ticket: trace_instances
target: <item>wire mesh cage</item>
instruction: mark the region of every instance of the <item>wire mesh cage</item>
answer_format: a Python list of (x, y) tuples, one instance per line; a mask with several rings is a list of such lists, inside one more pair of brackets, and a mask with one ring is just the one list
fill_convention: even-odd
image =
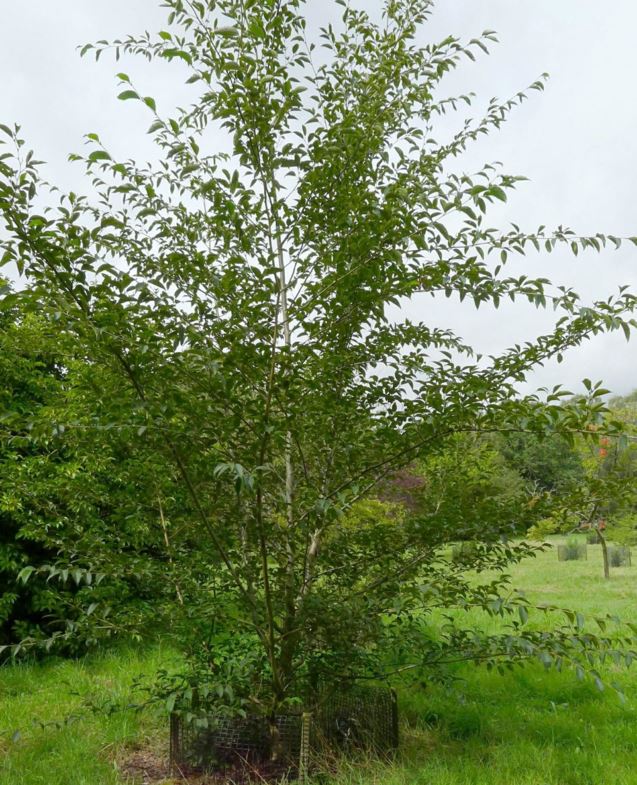
[(322, 746), (345, 751), (359, 749), (368, 750), (381, 755), (395, 750), (398, 746), (398, 717), (396, 696), (393, 690), (379, 687), (360, 687), (336, 692), (320, 703), (313, 716), (311, 740), (313, 748), (320, 750)]
[[(281, 753), (274, 773), (292, 778), (305, 773), (327, 756), (338, 752), (347, 754), (361, 749), (380, 755), (391, 755), (399, 745), (396, 693), (385, 687), (357, 687), (328, 693), (318, 701), (314, 711), (285, 714), (276, 718)], [(270, 730), (266, 718), (256, 716), (218, 720), (207, 718), (208, 727), (202, 727), (173, 713), (170, 720), (170, 759), (172, 772), (179, 774), (199, 773), (210, 774), (233, 769), (233, 777), (240, 770), (247, 780), (251, 771), (263, 776), (263, 766), (268, 764), (270, 749)]]
[(587, 544), (592, 545), (596, 545), (600, 544), (599, 534), (596, 530), (592, 530), (587, 533), (586, 538)]
[[(262, 762), (267, 761), (270, 747), (270, 730), (266, 719), (261, 717), (234, 718), (217, 720), (206, 718), (209, 727), (203, 728), (192, 722), (186, 722), (180, 715), (172, 714), (170, 722), (170, 762), (172, 771), (180, 774), (201, 773), (208, 774), (229, 769), (258, 770)], [(276, 719), (282, 751), (278, 774), (284, 775), (294, 768), (299, 760), (301, 732), (301, 715), (282, 715)]]
[(454, 564), (471, 563), (476, 557), (478, 553), (477, 543), (470, 541), (453, 544), (451, 554), (451, 560)]
[(587, 545), (584, 543), (567, 543), (562, 545), (558, 545), (558, 561), (583, 560), (587, 560)]
[(631, 557), (631, 551), (629, 547), (619, 546), (610, 546), (608, 549), (608, 559), (611, 567), (618, 567), (631, 566), (632, 562)]

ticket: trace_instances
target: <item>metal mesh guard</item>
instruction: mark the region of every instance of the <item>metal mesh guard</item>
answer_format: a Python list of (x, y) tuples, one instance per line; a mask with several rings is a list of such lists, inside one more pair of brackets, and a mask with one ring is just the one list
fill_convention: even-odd
[(558, 561), (581, 560), (587, 560), (587, 544), (566, 544), (564, 545), (558, 545)]
[(632, 566), (631, 552), (630, 547), (620, 546), (610, 546), (608, 549), (609, 564), (613, 567)]
[[(393, 690), (380, 687), (359, 687), (344, 691), (338, 691), (321, 701), (311, 716), (309, 753), (315, 761), (330, 751), (353, 752), (357, 750), (367, 750), (382, 755), (391, 754), (398, 746), (398, 718), (396, 697)], [(269, 751), (269, 729), (265, 718), (255, 716), (222, 720), (203, 729), (187, 723), (176, 713), (170, 717), (170, 758), (172, 771), (187, 773), (192, 772), (208, 773), (238, 766), (251, 767), (267, 760)], [(276, 719), (286, 765), (292, 775), (297, 774), (301, 750), (302, 718), (301, 713), (282, 715)]]

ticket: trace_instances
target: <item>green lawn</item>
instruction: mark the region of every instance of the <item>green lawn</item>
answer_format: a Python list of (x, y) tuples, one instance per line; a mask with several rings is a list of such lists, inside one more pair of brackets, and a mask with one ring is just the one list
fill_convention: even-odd
[[(572, 674), (546, 673), (537, 666), (502, 676), (464, 666), (457, 668), (458, 680), (452, 688), (431, 687), (421, 692), (406, 691), (400, 698), (404, 721), (402, 750), (397, 762), (387, 767), (374, 762), (343, 767), (338, 783), (372, 785), (637, 785), (637, 670), (607, 674), (622, 684), (628, 699), (624, 705), (611, 689), (601, 694), (591, 684), (578, 682)], [(171, 652), (158, 647), (138, 652), (127, 650), (73, 662), (55, 661), (43, 665), (0, 668), (0, 784), (5, 785), (120, 785), (127, 780), (118, 773), (117, 765), (135, 748), (163, 749), (166, 738), (158, 717), (121, 713), (103, 719), (92, 715), (61, 728), (53, 724), (76, 711), (87, 696), (126, 696), (133, 678), (171, 660)], [(637, 567), (613, 570), (611, 581), (603, 581), (599, 546), (589, 546), (589, 561), (559, 563), (554, 549), (515, 568), (515, 584), (533, 599), (563, 604), (587, 614), (615, 613), (627, 619), (636, 619)]]

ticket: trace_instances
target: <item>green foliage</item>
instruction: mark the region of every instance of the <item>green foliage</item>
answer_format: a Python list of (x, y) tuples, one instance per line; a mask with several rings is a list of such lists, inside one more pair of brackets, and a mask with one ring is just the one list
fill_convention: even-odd
[(524, 479), (531, 483), (540, 491), (560, 492), (570, 484), (576, 483), (583, 475), (583, 469), (581, 457), (570, 440), (557, 433), (544, 438), (534, 434), (518, 433), (508, 435), (501, 440), (503, 454), (508, 464), (516, 469)]
[(423, 527), (435, 526), (446, 534), (450, 541), (461, 539), (496, 539), (524, 532), (538, 514), (539, 497), (534, 487), (530, 486), (518, 472), (509, 465), (497, 442), (487, 437), (473, 434), (460, 434), (447, 439), (443, 450), (434, 452), (417, 464), (416, 473), (422, 477), (424, 483), (416, 493), (418, 504), (415, 513)]
[(561, 521), (555, 519), (550, 517), (543, 518), (529, 528), (527, 535), (531, 540), (538, 541), (545, 541), (547, 537), (556, 534), (560, 531), (560, 527)]
[[(33, 491), (33, 466), (41, 465), (42, 451), (33, 448), (25, 432), (15, 432), (10, 439), (2, 438), (0, 446), (0, 644), (19, 640), (40, 629), (48, 615), (59, 610), (59, 601), (45, 581), (32, 581), (28, 587), (18, 582), (18, 575), (31, 564), (54, 559), (56, 554), (47, 538), (38, 536), (32, 524), (34, 510), (31, 501), (36, 495)], [(0, 428), (3, 436), (10, 432), (10, 424), (50, 404), (61, 386), (61, 371), (51, 352), (51, 345), (44, 339), (42, 326), (37, 319), (21, 317), (10, 305), (0, 313)], [(61, 468), (54, 448), (45, 451), (49, 477), (54, 476)], [(21, 482), (20, 477), (30, 476), (26, 483)], [(4, 297), (12, 297), (7, 286)]]
[(613, 541), (626, 546), (637, 545), (637, 515), (632, 509), (623, 515), (617, 515), (613, 517), (609, 531), (609, 535)]
[[(95, 431), (90, 438), (59, 424), (60, 413), (69, 418), (76, 404), (69, 381), (75, 374), (87, 373), (88, 367), (70, 362), (63, 340), (52, 336), (45, 321), (24, 311), (15, 298), (0, 325), (0, 384), (2, 409), (0, 459), (0, 590), (0, 645), (16, 654), (32, 652), (37, 641), (49, 651), (76, 653), (87, 645), (131, 626), (138, 631), (142, 617), (147, 620), (150, 606), (160, 618), (167, 574), (164, 537), (158, 525), (157, 498), (156, 464), (147, 453), (132, 454), (125, 440)], [(170, 515), (173, 505), (167, 502), (165, 513)], [(93, 383), (99, 378), (92, 372)]]
[[(488, 164), (475, 175), (459, 174), (456, 159), (472, 141), (499, 128), (527, 93), (489, 105), (485, 116), (437, 142), (436, 119), (456, 104), (437, 95), (445, 73), (489, 47), (490, 31), (466, 44), (453, 37), (421, 47), (417, 40), (431, 10), (428, 0), (391, 0), (381, 23), (338, 1), (343, 26), (322, 30), (320, 58), (308, 38), (302, 0), (218, 0), (198, 3), (167, 0), (166, 31), (83, 47), (97, 57), (105, 50), (180, 63), (193, 93), (189, 107), (164, 116), (124, 73), (122, 101), (142, 99), (160, 159), (156, 165), (117, 160), (95, 134), (88, 135), (89, 153), (71, 156), (85, 167), (91, 186), (88, 196), (47, 188), (17, 126), (1, 126), (0, 199), (2, 262), (16, 265), (29, 287), (12, 297), (34, 313), (65, 350), (64, 399), (40, 418), (25, 412), (8, 424), (11, 440), (23, 435), (32, 450), (65, 433), (92, 482), (61, 482), (56, 490), (75, 512), (56, 540), (60, 556), (47, 572), (57, 581), (77, 574), (92, 600), (81, 618), (86, 627), (139, 634), (160, 622), (187, 644), (192, 671), (200, 681), (199, 652), (225, 651), (237, 630), (247, 635), (250, 669), (235, 668), (236, 651), (211, 670), (210, 689), (222, 688), (223, 710), (248, 705), (269, 716), (310, 692), (317, 682), (390, 677), (398, 672), (442, 680), (458, 657), (492, 667), (536, 659), (546, 667), (570, 665), (598, 680), (596, 659), (629, 644), (627, 636), (584, 637), (574, 613), (548, 632), (529, 628), (527, 599), (511, 592), (506, 569), (538, 549), (502, 536), (530, 524), (526, 488), (479, 435), (523, 431), (546, 437), (592, 431), (602, 420), (604, 389), (585, 380), (586, 396), (565, 401), (566, 391), (519, 395), (520, 384), (539, 365), (605, 330), (631, 331), (637, 298), (625, 288), (607, 299), (585, 304), (572, 289), (508, 271), (508, 260), (529, 250), (565, 245), (575, 251), (621, 245), (617, 237), (577, 236), (568, 228), (499, 231), (486, 223), (490, 204), (505, 200), (521, 179)], [(497, 307), (504, 297), (557, 311), (554, 331), (491, 358), (478, 357), (470, 343), (443, 326), (389, 317), (390, 308), (426, 294)], [(423, 514), (409, 517), (357, 506), (413, 461), (422, 461), (429, 488)], [(440, 607), (507, 618), (510, 626), (497, 634), (480, 633), (454, 615), (441, 625), (435, 614)], [(95, 575), (112, 587), (135, 585), (134, 603), (103, 607)], [(473, 563), (456, 565), (446, 558), (450, 541), (476, 539)], [(227, 152), (208, 152), (209, 135), (222, 130)], [(94, 477), (109, 478), (118, 488), (113, 501)], [(467, 567), (499, 574), (477, 583)], [(480, 460), (453, 465), (467, 447)]]
[(470, 565), (474, 562), (476, 554), (476, 545), (471, 542), (463, 542), (453, 546), (451, 554), (452, 561), (458, 564), (468, 564)]

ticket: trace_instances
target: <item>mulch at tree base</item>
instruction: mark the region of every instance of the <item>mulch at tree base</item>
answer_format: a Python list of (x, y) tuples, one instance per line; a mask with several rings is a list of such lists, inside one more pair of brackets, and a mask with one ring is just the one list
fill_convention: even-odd
[(248, 766), (242, 762), (226, 767), (222, 770), (208, 774), (185, 771), (171, 774), (168, 757), (151, 748), (132, 750), (119, 761), (118, 768), (132, 785), (193, 785), (248, 785), (248, 783), (274, 783), (291, 781), (285, 777), (289, 771), (288, 766), (268, 761)]

